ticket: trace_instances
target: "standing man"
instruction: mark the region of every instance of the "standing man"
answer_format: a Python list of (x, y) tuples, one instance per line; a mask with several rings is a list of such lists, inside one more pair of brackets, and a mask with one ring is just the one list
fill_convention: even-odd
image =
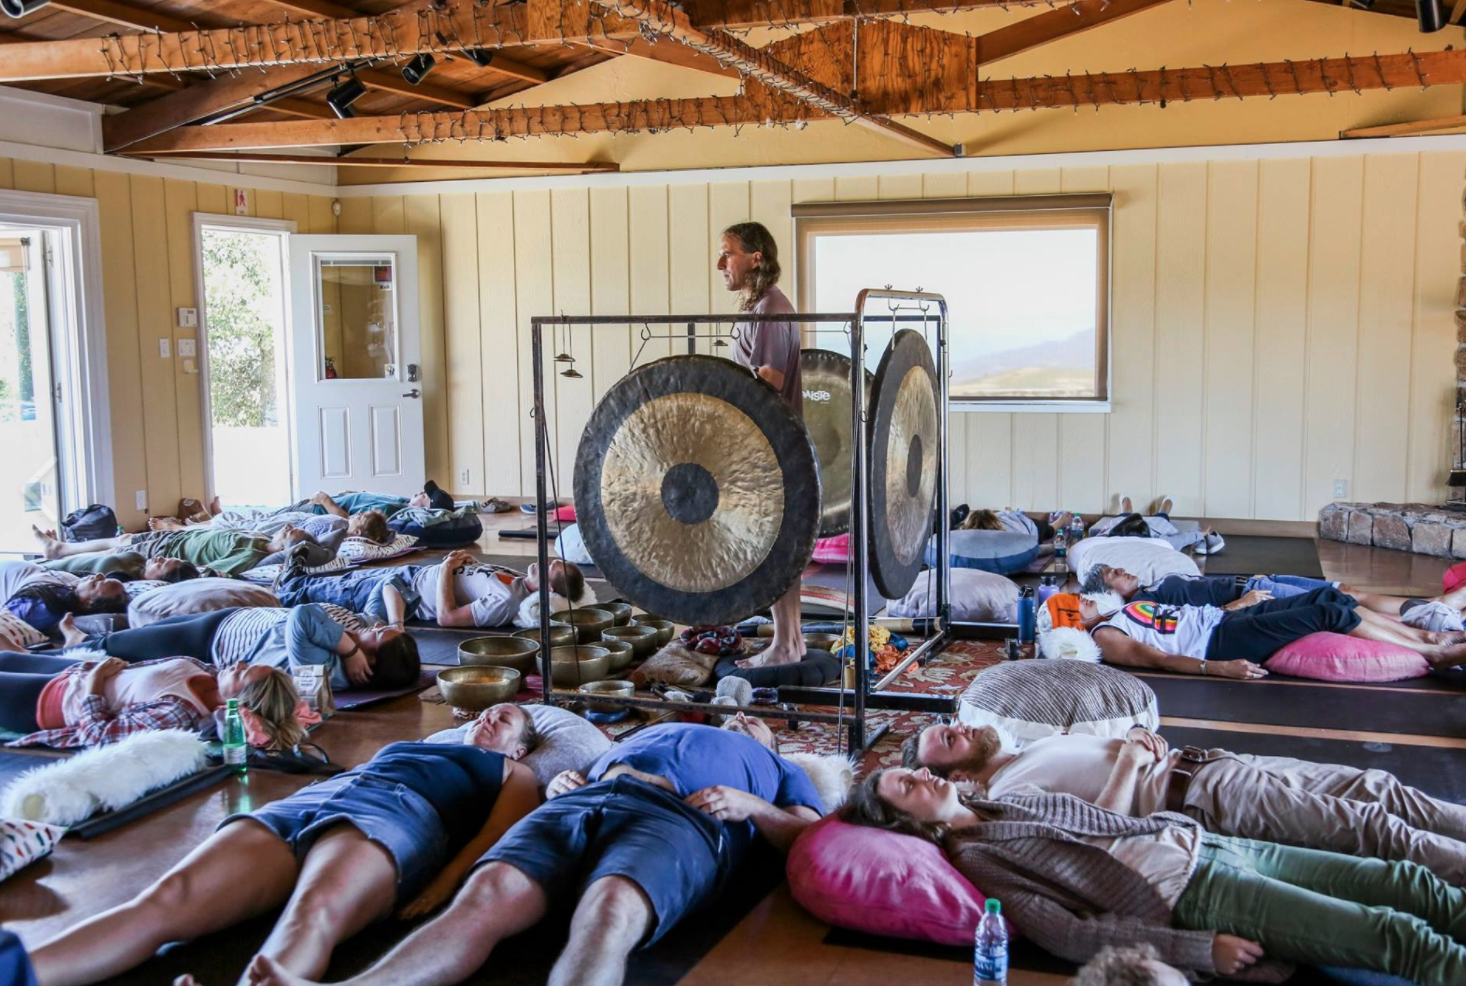
[[(776, 286), (781, 274), (777, 246), (769, 230), (758, 222), (743, 222), (726, 228), (721, 237), (717, 266), (728, 290), (740, 293), (740, 311), (758, 315), (791, 314), (796, 310), (785, 294)], [(802, 417), (802, 390), (799, 331), (791, 321), (741, 322), (735, 327), (734, 359), (778, 390), (797, 416)], [(770, 646), (758, 655), (738, 662), (740, 667), (749, 668), (795, 663), (803, 658), (805, 653), (801, 624), (800, 583), (798, 579), (772, 607), (775, 635)]]

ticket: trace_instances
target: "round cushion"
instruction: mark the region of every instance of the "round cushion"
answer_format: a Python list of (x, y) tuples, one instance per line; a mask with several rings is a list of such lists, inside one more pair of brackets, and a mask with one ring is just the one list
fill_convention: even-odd
[(577, 520), (575, 507), (572, 505), (560, 507), (553, 511), (552, 518), (557, 521), (573, 523)]
[(556, 553), (564, 560), (577, 565), (594, 565), (594, 561), (587, 549), (577, 524), (572, 524), (562, 530), (554, 544)]
[(971, 947), (985, 904), (985, 897), (953, 867), (939, 847), (922, 839), (878, 829), (849, 824), (829, 816), (805, 829), (792, 846), (785, 867), (794, 899), (816, 917), (830, 924), (877, 935), (930, 941), (942, 944)]
[[(974, 568), (953, 568), (950, 573), (951, 589), (949, 598), (952, 619), (963, 622), (989, 622), (1016, 623), (1017, 603), (1020, 591), (1016, 583), (1002, 575)], [(903, 599), (888, 601), (888, 614), (893, 617), (907, 619), (933, 618), (936, 610), (936, 580), (919, 577)]]
[(163, 586), (133, 599), (128, 608), (128, 625), (134, 629), (146, 626), (172, 616), (200, 614), (235, 607), (278, 607), (281, 603), (270, 588), (243, 580), (224, 578), (201, 578)]
[(960, 721), (975, 725), (992, 725), (1009, 732), (1017, 741), (1026, 742), (1064, 733), (1121, 738), (1136, 724), (1155, 730), (1160, 725), (1156, 695), (1141, 679), (1118, 669), (1078, 661), (1037, 659), (1005, 663), (983, 670), (961, 696), (959, 710)]
[(1447, 593), (1451, 592), (1466, 582), (1466, 561), (1455, 565), (1446, 570), (1442, 577), (1443, 591)]
[(841, 662), (829, 652), (810, 649), (801, 661), (767, 667), (747, 669), (738, 668), (736, 661), (743, 659), (742, 655), (722, 659), (714, 666), (714, 677), (717, 681), (730, 676), (744, 678), (755, 688), (787, 686), (814, 687), (838, 680), (841, 674)]
[(850, 558), (850, 537), (847, 533), (828, 538), (818, 539), (815, 544), (812, 560), (817, 563), (826, 564), (847, 564)]
[(467, 507), (451, 510), (407, 507), (393, 514), (388, 520), (388, 527), (396, 533), (408, 535), (416, 538), (420, 546), (426, 548), (456, 548), (471, 545), (479, 540), (483, 534), (482, 524), (478, 514), (473, 508)]
[[(949, 543), (950, 563), (954, 569), (969, 568), (1004, 574), (1025, 569), (1038, 556), (1039, 546), (1034, 534), (1008, 531), (976, 530), (959, 530), (951, 532)], [(936, 543), (934, 537), (928, 544), (925, 559), (928, 565), (936, 567)]]
[(1279, 650), (1262, 665), (1267, 671), (1298, 677), (1327, 681), (1360, 683), (1397, 681), (1424, 676), (1430, 672), (1430, 665), (1421, 654), (1401, 646), (1329, 632), (1320, 632), (1307, 635)]
[(1123, 569), (1138, 577), (1143, 586), (1153, 586), (1171, 575), (1198, 576), (1200, 572), (1194, 561), (1161, 538), (1119, 537), (1101, 537), (1084, 538), (1068, 548), (1068, 564), (1081, 583), (1095, 565), (1104, 565)]

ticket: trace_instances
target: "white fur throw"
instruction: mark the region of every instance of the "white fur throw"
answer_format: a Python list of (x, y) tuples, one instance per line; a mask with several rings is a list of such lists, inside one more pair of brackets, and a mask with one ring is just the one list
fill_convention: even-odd
[(78, 824), (99, 811), (111, 811), (131, 804), (150, 792), (198, 771), (207, 761), (207, 745), (191, 732), (180, 730), (163, 730), (135, 734), (117, 743), (92, 749), (26, 772), (0, 792), (0, 816), (66, 826)]
[(829, 815), (843, 805), (854, 782), (854, 769), (850, 758), (836, 754), (792, 753), (784, 755), (784, 759), (800, 767), (809, 777), (819, 795), (824, 813)]
[[(539, 609), (540, 595), (538, 591), (531, 593), (521, 604), (514, 620), (515, 625), (522, 628), (537, 628), (540, 624), (540, 614)], [(593, 591), (589, 585), (585, 585), (581, 594), (572, 604), (579, 609), (593, 606), (597, 600)], [(552, 592), (550, 596), (550, 605), (552, 614), (564, 611), (571, 607), (571, 603), (563, 596)]]
[(1101, 659), (1101, 651), (1089, 633), (1081, 629), (1067, 627), (1048, 630), (1038, 636), (1038, 645), (1041, 657), (1052, 659), (1069, 659), (1098, 663)]

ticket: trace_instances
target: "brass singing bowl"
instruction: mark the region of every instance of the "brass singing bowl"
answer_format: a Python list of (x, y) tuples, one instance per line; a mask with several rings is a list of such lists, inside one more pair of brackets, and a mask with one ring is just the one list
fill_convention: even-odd
[[(576, 642), (576, 628), (568, 624), (553, 620), (550, 626), (550, 641), (552, 647), (569, 646)], [(531, 640), (538, 646), (540, 639), (540, 629), (536, 627), (515, 632), (512, 636), (516, 638)]]
[(510, 701), (522, 685), (522, 675), (515, 669), (504, 667), (470, 666), (445, 669), (437, 674), (437, 683), (444, 698), (450, 706), (468, 711), (480, 712), (502, 702)]
[(534, 668), (534, 658), (539, 649), (539, 641), (515, 636), (482, 636), (468, 639), (459, 645), (458, 652), (460, 667), (483, 666), (510, 668), (522, 675), (531, 674)]
[(808, 649), (832, 652), (836, 650), (842, 635), (828, 632), (811, 632), (803, 634), (804, 643)]
[(639, 616), (634, 618), (631, 625), (636, 626), (651, 627), (657, 630), (656, 642), (658, 647), (663, 646), (670, 642), (675, 631), (675, 625), (672, 621), (648, 616)]
[(657, 649), (660, 632), (656, 626), (638, 625), (612, 627), (602, 632), (603, 641), (620, 641), (629, 644), (633, 649), (636, 657), (641, 658), (649, 656)]
[(605, 637), (603, 631), (603, 638), (594, 645), (606, 648), (610, 653), (610, 672), (615, 673), (627, 667), (636, 656), (632, 644), (624, 640)]
[(584, 608), (564, 611), (556, 615), (559, 621), (572, 625), (577, 631), (577, 644), (588, 644), (599, 639), (602, 632), (613, 625), (613, 614), (606, 610), (595, 608)]
[(577, 687), (582, 684), (603, 679), (609, 674), (612, 653), (605, 648), (595, 645), (576, 645), (551, 648), (551, 683), (558, 687)]
[(605, 610), (613, 614), (613, 626), (620, 627), (628, 625), (632, 618), (633, 608), (629, 603), (617, 601), (615, 602), (597, 603), (595, 608)]
[[(578, 690), (581, 694), (589, 696), (601, 695), (618, 697), (622, 698), (631, 697), (635, 691), (635, 686), (631, 681), (603, 680), (588, 683), (581, 685)], [(616, 704), (588, 701), (586, 707), (588, 711), (601, 712), (614, 712), (624, 707)]]

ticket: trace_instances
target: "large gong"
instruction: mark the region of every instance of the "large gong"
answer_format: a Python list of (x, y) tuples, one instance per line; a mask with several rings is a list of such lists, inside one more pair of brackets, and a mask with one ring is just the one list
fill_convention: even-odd
[(876, 585), (887, 599), (901, 599), (913, 584), (922, 567), (925, 547), (933, 529), (938, 447), (936, 373), (929, 346), (919, 331), (904, 329), (897, 332), (879, 364), (872, 392), (870, 442), (870, 571)]
[[(819, 531), (821, 539), (848, 532), (852, 490), (850, 467), (851, 443), (851, 359), (844, 354), (822, 349), (806, 349), (801, 351), (801, 373), (804, 422), (814, 444), (820, 468), (822, 508)], [(873, 377), (867, 370), (864, 398), (868, 407)]]
[(803, 424), (774, 388), (729, 360), (701, 355), (668, 357), (634, 369), (607, 392), (593, 412), (577, 451), (574, 482), (577, 517), (588, 552), (609, 581), (631, 602), (659, 616), (690, 625), (734, 623), (771, 605), (798, 579), (811, 558), (820, 514), (820, 493), (814, 448)]

